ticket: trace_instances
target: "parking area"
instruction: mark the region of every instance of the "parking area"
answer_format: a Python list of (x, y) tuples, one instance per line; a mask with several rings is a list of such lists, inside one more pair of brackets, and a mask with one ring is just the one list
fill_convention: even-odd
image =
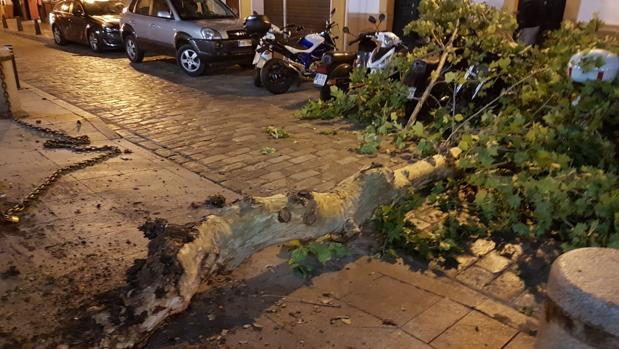
[[(14, 45), (20, 77), (34, 86), (102, 118), (117, 132), (126, 139), (171, 160), (233, 191), (261, 195), (301, 189), (330, 190), (336, 183), (373, 162), (388, 163), (388, 157), (372, 158), (357, 154), (354, 150), (358, 145), (357, 135), (350, 124), (337, 121), (301, 121), (295, 114), (309, 98), (318, 98), (318, 93), (309, 82), (295, 87), (284, 95), (273, 95), (263, 89), (254, 87), (252, 80), (253, 72), (247, 69), (214, 67), (201, 77), (191, 78), (182, 73), (173, 59), (162, 57), (147, 57), (143, 63), (132, 66), (121, 51), (94, 54), (86, 47), (71, 45), (57, 48), (50, 39), (35, 40), (0, 32), (2, 42)], [(287, 138), (275, 140), (264, 132), (267, 126), (283, 128), (291, 135)], [(331, 135), (335, 129), (338, 137)]]

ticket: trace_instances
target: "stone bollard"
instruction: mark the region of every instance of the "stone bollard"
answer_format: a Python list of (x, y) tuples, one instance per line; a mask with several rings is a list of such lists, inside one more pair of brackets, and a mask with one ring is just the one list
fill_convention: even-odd
[(0, 50), (0, 63), (3, 75), (4, 75), (4, 82), (0, 81), (0, 116), (6, 116), (9, 111), (7, 100), (5, 92), (8, 93), (8, 101), (10, 101), (10, 111), (14, 115), (21, 112), (21, 105), (18, 92), (15, 75), (13, 69), (13, 65), (12, 60), (13, 56), (10, 50), (3, 46)]
[(571, 251), (562, 255), (553, 263), (548, 282), (544, 318), (541, 324), (535, 347), (537, 349), (619, 349), (619, 250), (608, 248), (584, 248)]

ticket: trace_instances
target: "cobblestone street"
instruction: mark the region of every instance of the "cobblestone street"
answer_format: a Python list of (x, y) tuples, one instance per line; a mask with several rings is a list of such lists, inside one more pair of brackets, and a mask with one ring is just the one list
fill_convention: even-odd
[[(132, 66), (122, 52), (108, 52), (95, 56), (85, 47), (70, 45), (59, 48), (50, 40), (44, 39), (37, 41), (0, 32), (2, 42), (14, 44), (20, 78), (43, 90), (102, 118), (118, 133), (128, 140), (182, 165), (196, 173), (234, 191), (255, 194), (270, 194), (292, 189), (328, 190), (341, 180), (373, 161), (386, 163), (386, 158), (369, 158), (349, 150), (358, 146), (357, 136), (350, 131), (350, 125), (339, 122), (301, 121), (293, 114), (310, 98), (317, 98), (318, 93), (310, 83), (306, 83), (286, 94), (275, 96), (264, 90), (253, 86), (252, 71), (238, 68), (214, 68), (207, 75), (197, 78), (186, 77), (169, 57), (148, 57), (144, 63)], [(263, 130), (268, 126), (284, 127), (290, 135), (288, 139), (272, 140)], [(266, 155), (261, 152), (266, 147), (275, 148), (275, 154)], [(338, 130), (337, 137), (321, 134), (321, 132)]]

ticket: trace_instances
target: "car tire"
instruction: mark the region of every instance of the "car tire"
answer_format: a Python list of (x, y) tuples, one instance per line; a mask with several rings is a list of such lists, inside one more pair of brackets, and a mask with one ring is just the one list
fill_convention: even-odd
[(257, 87), (262, 87), (261, 74), (261, 69), (257, 68), (256, 67), (254, 74), (254, 86)]
[(270, 92), (274, 94), (281, 94), (286, 93), (294, 82), (296, 77), (296, 72), (291, 69), (282, 59), (277, 58), (273, 58), (266, 63), (261, 70), (261, 77), (262, 85)]
[(186, 74), (190, 76), (195, 77), (199, 76), (203, 74), (205, 70), (207, 65), (204, 59), (200, 57), (196, 49), (195, 50), (191, 44), (185, 44), (180, 47), (177, 52), (177, 62), (179, 66)]
[(92, 51), (98, 53), (102, 51), (102, 44), (97, 33), (93, 30), (89, 30), (87, 35), (88, 41), (88, 43)]
[(139, 47), (135, 35), (131, 33), (131, 34), (127, 35), (124, 40), (125, 52), (129, 60), (133, 63), (141, 63), (143, 60), (145, 52)]
[(63, 46), (67, 44), (67, 42), (59, 26), (57, 25), (53, 25), (52, 30), (54, 42), (57, 44), (55, 45)]

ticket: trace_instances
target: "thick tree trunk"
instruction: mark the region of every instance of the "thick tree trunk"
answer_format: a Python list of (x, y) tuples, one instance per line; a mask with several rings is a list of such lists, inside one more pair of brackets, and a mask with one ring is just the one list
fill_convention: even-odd
[(295, 239), (314, 239), (333, 232), (346, 232), (368, 221), (379, 205), (390, 203), (410, 188), (420, 188), (436, 180), (450, 176), (453, 170), (452, 160), (459, 156), (460, 150), (453, 147), (447, 156), (437, 155), (427, 160), (417, 162), (394, 171), (383, 167), (374, 167), (363, 171), (341, 182), (333, 192), (327, 193), (308, 192), (259, 198), (246, 198), (238, 203), (223, 209), (217, 214), (194, 226), (167, 226), (164, 221), (148, 222), (141, 228), (150, 240), (147, 260), (137, 261), (128, 274), (128, 286), (122, 296), (122, 305), (113, 309), (108, 303), (105, 310), (95, 315), (95, 319), (104, 329), (104, 338), (98, 341), (98, 347), (129, 348), (138, 345), (159, 325), (169, 316), (186, 309), (201, 282), (218, 272), (233, 269), (250, 256), (265, 247)]

